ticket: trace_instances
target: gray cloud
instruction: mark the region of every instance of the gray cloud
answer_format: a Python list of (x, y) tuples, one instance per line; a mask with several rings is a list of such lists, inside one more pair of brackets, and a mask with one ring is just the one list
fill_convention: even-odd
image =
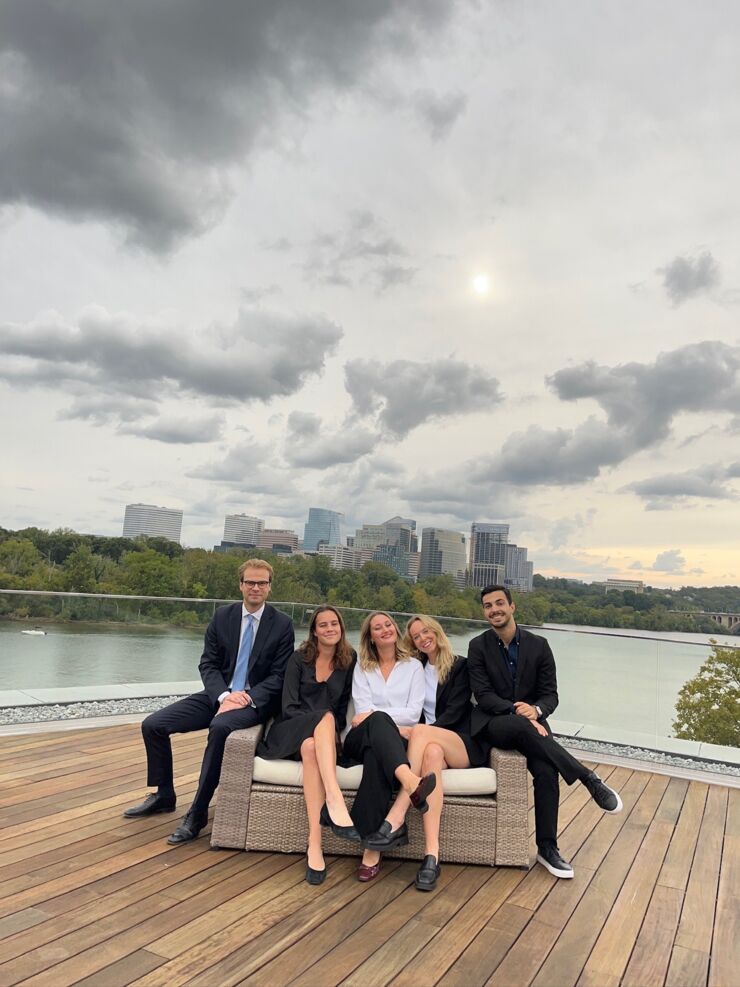
[(732, 463), (728, 465), (718, 464), (707, 465), (683, 472), (658, 475), (627, 485), (623, 490), (635, 493), (644, 500), (649, 510), (669, 509), (684, 503), (689, 499), (734, 499), (737, 495), (726, 482), (740, 476), (740, 463)]
[(240, 312), (234, 324), (192, 336), (132, 322), (98, 308), (86, 310), (74, 326), (46, 321), (21, 326), (8, 324), (0, 327), (0, 353), (4, 358), (0, 378), (12, 383), (58, 388), (72, 382), (77, 395), (65, 416), (99, 419), (114, 413), (126, 420), (139, 418), (133, 398), (144, 399), (148, 413), (152, 402), (182, 393), (209, 398), (218, 403), (265, 401), (297, 392), (309, 376), (322, 373), (326, 357), (334, 351), (343, 332), (324, 317), (288, 317), (255, 309)]
[(706, 251), (696, 257), (686, 256), (676, 256), (666, 267), (657, 269), (663, 278), (663, 285), (673, 305), (677, 306), (692, 297), (707, 292), (720, 284), (719, 266), (710, 252)]
[(577, 512), (574, 516), (558, 518), (551, 526), (549, 536), (549, 547), (554, 550), (562, 548), (568, 543), (573, 535), (579, 533), (592, 524), (597, 512), (591, 507), (583, 514)]
[(378, 361), (357, 359), (345, 364), (345, 385), (358, 416), (376, 415), (382, 429), (397, 438), (402, 438), (414, 428), (427, 421), (475, 411), (487, 410), (502, 399), (497, 380), (484, 371), (455, 359), (432, 361), (425, 363), (400, 360), (385, 364)]
[[(130, 397), (121, 394), (91, 393), (77, 396), (68, 407), (60, 411), (57, 417), (61, 420), (72, 420), (76, 419), (87, 420), (96, 425), (101, 425), (119, 422), (133, 422), (156, 413), (158, 403), (144, 398)], [(47, 383), (45, 378), (43, 384)]]
[(14, 136), (0, 150), (0, 203), (23, 203), (76, 220), (99, 219), (120, 226), (131, 239), (154, 250), (168, 249), (181, 238), (201, 232), (215, 222), (230, 199), (228, 168), (271, 139), (284, 113), (299, 114), (326, 88), (345, 90), (364, 78), (373, 61), (401, 55), (407, 57), (448, 19), (451, 6), (443, 0), (412, 0), (400, 5), (388, 0), (313, 0), (274, 0), (268, 3), (244, 3), (222, 0), (148, 4), (127, 0), (106, 7), (90, 0), (61, 5), (48, 0), (5, 0), (0, 45), (5, 82), (0, 90), (0, 131)]
[(326, 430), (319, 416), (310, 413), (292, 412), (288, 418), (288, 431), (285, 444), (285, 457), (291, 466), (324, 469), (339, 464), (356, 462), (359, 458), (371, 452), (378, 440), (378, 435), (364, 428), (348, 426), (332, 432)]
[(385, 228), (381, 222), (372, 212), (365, 210), (351, 213), (344, 228), (332, 233), (324, 233), (315, 237), (309, 248), (307, 259), (303, 265), (303, 272), (307, 281), (345, 287), (368, 281), (374, 284), (379, 292), (409, 282), (416, 275), (416, 269), (398, 263), (399, 259), (406, 256), (406, 250)]
[(439, 94), (426, 90), (416, 92), (413, 99), (414, 107), (419, 117), (427, 128), (433, 140), (438, 141), (448, 136), (455, 123), (467, 106), (467, 98), (462, 92), (454, 92)]
[(139, 425), (132, 424), (123, 426), (117, 430), (122, 434), (127, 434), (171, 444), (194, 444), (211, 442), (221, 437), (223, 428), (223, 419), (219, 416), (210, 416), (205, 418), (189, 420), (185, 419), (164, 417), (152, 423)]
[(680, 549), (671, 549), (658, 554), (651, 568), (655, 571), (662, 572), (679, 574), (685, 570), (686, 561)]

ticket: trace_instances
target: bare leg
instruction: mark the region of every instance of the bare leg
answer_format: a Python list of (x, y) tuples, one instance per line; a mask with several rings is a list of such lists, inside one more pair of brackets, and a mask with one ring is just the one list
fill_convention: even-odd
[(315, 754), (325, 793), (325, 797), (330, 816), (334, 823), (340, 826), (351, 826), (352, 822), (336, 778), (336, 744), (335, 740), (336, 730), (335, 719), (331, 713), (327, 713), (322, 719), (314, 730)]
[(300, 751), (303, 764), (303, 787), (307, 813), (309, 833), (307, 854), (309, 866), (317, 870), (322, 870), (325, 865), (322, 847), (322, 834), (320, 822), (320, 812), (325, 800), (325, 792), (316, 756), (316, 750), (314, 738), (310, 737), (302, 743)]

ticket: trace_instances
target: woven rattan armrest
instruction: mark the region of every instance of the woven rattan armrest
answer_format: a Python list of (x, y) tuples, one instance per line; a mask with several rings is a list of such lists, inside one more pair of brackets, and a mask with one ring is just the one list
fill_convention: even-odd
[(496, 771), (497, 785), (496, 865), (525, 867), (529, 865), (529, 847), (527, 813), (528, 809), (528, 775), (525, 757), (520, 752), (492, 748), (490, 756), (490, 766)]
[(255, 751), (264, 729), (263, 724), (246, 729), (232, 732), (226, 742), (220, 777), (216, 810), (211, 836), (211, 845), (215, 847), (245, 849)]

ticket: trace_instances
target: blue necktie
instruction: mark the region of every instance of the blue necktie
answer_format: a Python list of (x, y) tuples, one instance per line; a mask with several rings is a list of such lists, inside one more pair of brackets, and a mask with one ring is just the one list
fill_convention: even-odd
[(247, 622), (242, 639), (238, 654), (231, 685), (231, 691), (243, 691), (246, 687), (249, 658), (251, 653), (253, 642), (253, 614), (247, 614)]

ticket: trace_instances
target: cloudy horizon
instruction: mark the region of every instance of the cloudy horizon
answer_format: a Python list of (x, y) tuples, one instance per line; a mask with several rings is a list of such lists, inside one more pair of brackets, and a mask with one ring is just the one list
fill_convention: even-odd
[(664, 5), (420, 0), (274, 0), (252, 4), (122, 0), (112, 8), (87, 1), (0, 0), (0, 125), (9, 137), (0, 148), (0, 393), (5, 464), (0, 490), (0, 525), (13, 529), (33, 525), (119, 535), (126, 503), (152, 503), (184, 510), (183, 544), (210, 547), (221, 539), (225, 514), (245, 512), (301, 534), (310, 505), (343, 512), (347, 531), (399, 514), (468, 534), (471, 521), (508, 521), (513, 541), (528, 547), (537, 572), (588, 579), (639, 578), (658, 586), (738, 583), (740, 473), (740, 280), (736, 181), (740, 14), (732, 3)]

